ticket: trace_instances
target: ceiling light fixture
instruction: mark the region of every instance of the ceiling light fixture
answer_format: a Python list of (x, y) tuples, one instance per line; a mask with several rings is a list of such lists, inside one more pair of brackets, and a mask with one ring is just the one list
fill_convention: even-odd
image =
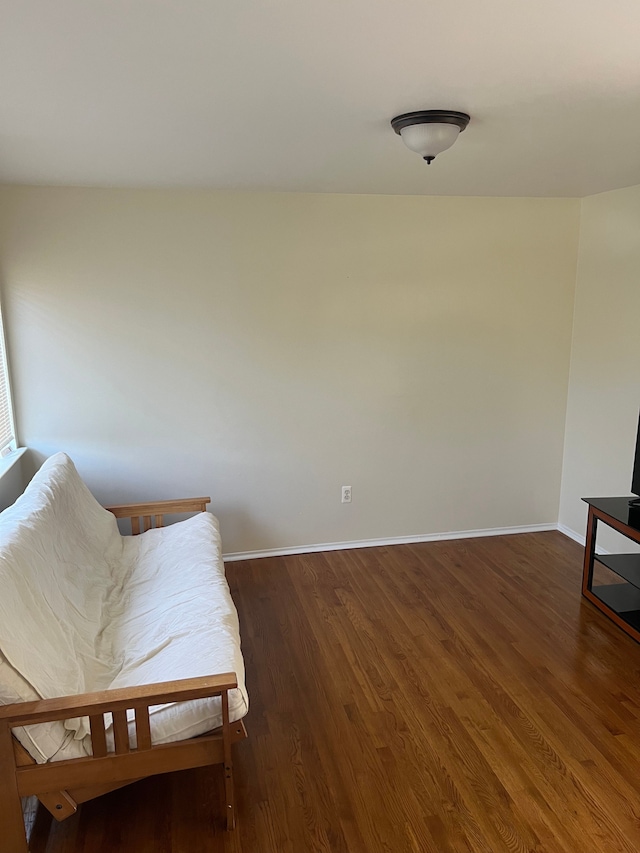
[(452, 146), (460, 133), (466, 128), (470, 120), (470, 116), (465, 113), (447, 110), (425, 110), (407, 113), (397, 116), (391, 120), (391, 125), (394, 130), (402, 139), (409, 149), (420, 154), (429, 165), (437, 155)]

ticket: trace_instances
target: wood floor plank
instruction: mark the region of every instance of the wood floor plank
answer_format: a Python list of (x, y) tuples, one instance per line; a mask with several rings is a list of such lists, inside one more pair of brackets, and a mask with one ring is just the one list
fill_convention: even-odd
[(251, 705), (246, 723), (250, 738), (235, 747), (234, 765), (237, 793), (237, 829), (227, 834), (223, 827), (223, 786), (220, 768), (202, 768), (145, 780), (81, 806), (76, 815), (59, 825), (39, 809), (32, 834), (31, 853), (205, 853), (578, 853), (636, 853), (640, 840), (640, 647), (580, 596), (582, 549), (559, 533), (551, 532), (269, 558), (228, 565), (229, 582), (239, 611)]

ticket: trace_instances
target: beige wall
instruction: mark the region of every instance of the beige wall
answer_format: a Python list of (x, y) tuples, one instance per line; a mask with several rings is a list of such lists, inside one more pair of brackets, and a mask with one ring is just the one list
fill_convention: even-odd
[[(560, 524), (584, 537), (587, 507), (579, 500), (585, 496), (629, 494), (640, 402), (640, 185), (587, 198), (582, 201), (581, 225), (570, 382), (568, 401)], [(619, 537), (602, 536), (603, 547), (618, 551)]]
[[(503, 199), (14, 188), (0, 190), (0, 257), (20, 440), (42, 456), (65, 448), (99, 499), (109, 501), (208, 493), (221, 520), (226, 552), (557, 522), (576, 262), (579, 202), (565, 199)], [(340, 486), (353, 486), (353, 504), (340, 505)]]

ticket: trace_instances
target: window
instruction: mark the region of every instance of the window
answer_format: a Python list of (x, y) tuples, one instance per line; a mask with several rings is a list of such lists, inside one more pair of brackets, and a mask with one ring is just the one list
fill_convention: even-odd
[(4, 329), (1, 310), (0, 311), (0, 458), (16, 449), (16, 438), (7, 362)]

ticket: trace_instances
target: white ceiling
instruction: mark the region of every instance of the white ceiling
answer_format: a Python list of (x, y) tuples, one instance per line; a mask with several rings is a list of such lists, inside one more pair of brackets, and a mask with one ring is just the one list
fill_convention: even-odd
[[(0, 9), (0, 182), (122, 186), (170, 186), (322, 192), (518, 196), (581, 196), (640, 183), (640, 2), (632, 0), (379, 0), (3, 0)], [(399, 112), (432, 108), (456, 109), (470, 113), (472, 121), (455, 145), (428, 167), (392, 132), (388, 121)]]

